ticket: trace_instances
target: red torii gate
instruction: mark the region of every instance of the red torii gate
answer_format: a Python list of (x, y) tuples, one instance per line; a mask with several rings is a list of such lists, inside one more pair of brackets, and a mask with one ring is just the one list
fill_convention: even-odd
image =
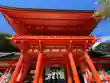
[[(95, 68), (92, 61), (88, 55), (87, 50), (97, 39), (96, 37), (89, 35), (99, 20), (98, 18), (94, 18), (92, 17), (93, 11), (83, 11), (63, 10), (54, 10), (34, 9), (29, 9), (4, 7), (0, 7), (0, 10), (3, 15), (8, 22), (12, 27), (16, 33), (12, 38), (9, 38), (12, 42), (14, 44), (20, 49), (21, 49), (21, 53), (20, 58), (18, 62), (11, 78), (10, 83), (23, 83), (28, 73), (28, 70), (32, 64), (35, 69), (35, 74), (33, 83), (43, 83), (43, 69), (48, 66), (49, 67), (53, 67), (57, 65), (58, 66), (66, 68), (67, 72), (67, 75), (68, 83), (72, 83), (72, 79), (74, 76), (74, 79), (75, 83), (80, 83), (79, 77), (78, 75), (76, 66), (79, 66), (81, 71), (83, 72), (87, 72), (88, 70), (93, 74), (93, 78), (91, 76), (89, 81), (93, 80), (97, 83), (101, 83), (101, 81)], [(87, 74), (90, 75), (90, 73)]]

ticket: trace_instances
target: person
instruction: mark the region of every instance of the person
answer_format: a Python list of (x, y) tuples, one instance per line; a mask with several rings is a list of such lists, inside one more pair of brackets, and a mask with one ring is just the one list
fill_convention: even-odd
[(84, 83), (88, 83), (88, 77), (87, 72), (83, 72)]
[(56, 71), (54, 75), (55, 81), (55, 83), (57, 83), (58, 79), (57, 78), (57, 73)]
[(60, 71), (58, 70), (56, 71), (57, 79), (60, 80)]
[(101, 67), (100, 72), (103, 78), (103, 83), (108, 83), (106, 76), (106, 74), (103, 68), (102, 69)]
[[(83, 73), (84, 83), (90, 83), (91, 79), (92, 81), (93, 76), (91, 72), (88, 68), (86, 68)], [(93, 80), (92, 83), (95, 83)]]
[(108, 83), (105, 72), (104, 71), (102, 67), (100, 67), (97, 69), (98, 75), (99, 73), (100, 78), (102, 81), (102, 83)]

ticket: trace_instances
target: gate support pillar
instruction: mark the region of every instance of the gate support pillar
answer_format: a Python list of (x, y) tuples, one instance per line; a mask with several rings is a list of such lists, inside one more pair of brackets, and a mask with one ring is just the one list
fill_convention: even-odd
[(74, 60), (73, 55), (70, 51), (68, 55), (70, 66), (71, 64), (72, 72), (74, 77), (75, 83), (80, 83), (79, 77), (77, 72), (76, 67)]
[(19, 77), (18, 81), (23, 82), (25, 81), (23, 80), (25, 80), (27, 75), (28, 75), (29, 68), (29, 64), (28, 67), (25, 67), (21, 68), (20, 75), (20, 79)]
[(11, 79), (9, 83), (16, 83), (17, 78), (19, 73), (21, 69), (21, 65), (23, 61), (24, 57), (23, 51), (21, 51), (21, 53), (19, 61), (18, 61), (15, 69), (11, 77)]
[(68, 63), (66, 66), (67, 73), (68, 81), (67, 83), (72, 83), (72, 77), (69, 65)]
[(98, 74), (94, 66), (92, 61), (89, 56), (87, 52), (87, 49), (84, 53), (84, 56), (89, 66), (90, 70), (91, 70), (96, 81), (96, 83), (102, 83)]
[(43, 56), (42, 52), (39, 52), (36, 64), (36, 68), (35, 72), (34, 81), (33, 83), (38, 83), (39, 81), (40, 72), (41, 68), (42, 56)]
[(39, 83), (43, 83), (43, 74), (44, 68), (41, 68), (39, 80)]

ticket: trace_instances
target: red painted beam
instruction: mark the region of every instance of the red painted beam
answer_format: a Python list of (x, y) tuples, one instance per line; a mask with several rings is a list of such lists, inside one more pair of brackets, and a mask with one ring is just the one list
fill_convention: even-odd
[(59, 40), (76, 40), (74, 41), (81, 40), (79, 41), (88, 40), (96, 40), (97, 38), (93, 36), (19, 36), (15, 37), (9, 38), (10, 40), (14, 40), (12, 39), (17, 40), (15, 39), (20, 40), (56, 40), (54, 39)]
[(98, 61), (103, 60), (107, 61), (106, 60), (110, 61), (110, 57), (102, 57), (100, 58), (92, 58), (93, 61)]
[(46, 19), (47, 20), (41, 19), (27, 19), (29, 20), (25, 19), (17, 19), (24, 23), (30, 25), (36, 25), (49, 26), (58, 26), (56, 25), (63, 26), (68, 26), (79, 25), (83, 24), (82, 25), (86, 23), (84, 22), (87, 21), (88, 24), (91, 24), (92, 22), (92, 25), (94, 21), (92, 20), (93, 21), (89, 20), (87, 20), (83, 21), (85, 20), (60, 20), (50, 19), (52, 20), (48, 19), (50, 20)]
[(8, 66), (0, 66), (0, 70), (4, 69), (4, 70), (8, 68), (15, 68), (15, 66), (10, 66), (12, 67)]

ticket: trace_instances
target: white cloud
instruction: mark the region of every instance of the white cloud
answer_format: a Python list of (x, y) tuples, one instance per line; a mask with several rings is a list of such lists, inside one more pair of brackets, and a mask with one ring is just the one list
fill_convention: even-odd
[(104, 36), (100, 37), (100, 39), (92, 46), (92, 50), (93, 49), (97, 46), (102, 42), (105, 42), (110, 41), (110, 36)]
[(99, 38), (101, 39), (96, 42), (103, 42), (110, 41), (110, 36), (103, 36)]

